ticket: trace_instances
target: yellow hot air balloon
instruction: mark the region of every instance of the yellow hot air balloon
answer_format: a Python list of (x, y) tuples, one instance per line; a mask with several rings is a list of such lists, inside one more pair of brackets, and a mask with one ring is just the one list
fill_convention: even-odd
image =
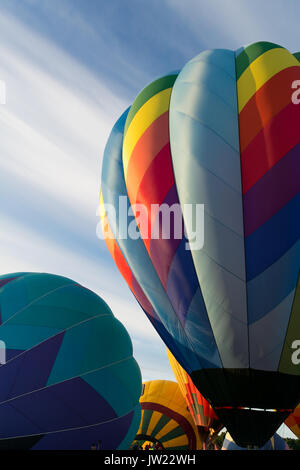
[(192, 416), (195, 424), (196, 425), (202, 441), (208, 442), (208, 439), (215, 435), (215, 433), (219, 432), (223, 426), (213, 409), (206, 399), (201, 394), (194, 384), (192, 380), (185, 370), (180, 365), (168, 349), (166, 350), (171, 367), (181, 391)]
[(135, 439), (138, 441), (148, 441), (155, 444), (158, 443), (161, 448), (169, 450), (202, 450), (202, 444), (192, 417), (189, 411), (178, 384), (174, 382), (165, 380), (156, 380), (143, 383), (143, 389), (140, 401), (142, 412), (141, 421), (139, 429)]

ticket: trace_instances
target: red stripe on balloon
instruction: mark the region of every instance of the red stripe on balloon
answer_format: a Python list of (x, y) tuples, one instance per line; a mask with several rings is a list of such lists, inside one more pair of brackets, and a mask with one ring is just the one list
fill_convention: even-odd
[(300, 116), (300, 107), (290, 103), (287, 107), (276, 116), (255, 138), (241, 155), (242, 177), (243, 195), (282, 158), (296, 145), (300, 142), (300, 134), (299, 130)]
[(105, 228), (104, 236), (106, 245), (111, 255), (121, 274), (127, 283), (130, 288), (132, 288), (132, 274), (130, 269), (116, 241), (108, 220), (107, 215), (105, 215), (103, 224)]
[(264, 223), (272, 217), (294, 197), (300, 192), (300, 142), (258, 181), (244, 196), (243, 200), (244, 212), (244, 216), (245, 238), (256, 230)]
[(145, 173), (156, 156), (169, 142), (169, 113), (165, 112), (150, 125), (138, 140), (131, 154), (127, 170), (127, 174), (125, 176), (127, 191), (131, 204), (136, 203), (137, 192)]
[(151, 318), (153, 318), (153, 309), (151, 304), (147, 298), (128, 265), (126, 260), (122, 253), (120, 248), (115, 239), (106, 215), (105, 214), (104, 218), (107, 229), (105, 240), (108, 249), (118, 269), (134, 295), (144, 310), (147, 315)]
[(239, 121), (240, 143), (241, 152), (244, 152), (247, 147), (259, 132), (283, 109), (291, 102), (292, 90), (291, 86), (294, 80), (300, 80), (300, 66), (293, 66), (285, 69), (276, 74), (269, 80), (255, 93), (242, 110), (239, 115)]
[(159, 209), (157, 207), (154, 211), (152, 205), (161, 205), (174, 183), (174, 178), (170, 152), (170, 146), (168, 142), (156, 156), (147, 170), (140, 184), (136, 200), (136, 204), (142, 204), (147, 209), (148, 223), (148, 229), (145, 238), (142, 234), (148, 252), (150, 253), (150, 247), (152, 227)]

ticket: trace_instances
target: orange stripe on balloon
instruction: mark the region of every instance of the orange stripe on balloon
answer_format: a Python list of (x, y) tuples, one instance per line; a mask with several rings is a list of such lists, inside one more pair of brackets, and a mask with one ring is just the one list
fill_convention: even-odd
[(168, 112), (165, 112), (151, 124), (140, 138), (134, 148), (129, 161), (126, 179), (126, 183), (128, 194), (131, 204), (136, 203), (137, 194), (141, 181), (152, 161), (161, 150), (169, 141), (169, 116)]
[(300, 142), (299, 121), (300, 123), (300, 107), (290, 103), (266, 126), (258, 134), (241, 155), (242, 177), (243, 195), (271, 168), (295, 146)]
[(108, 220), (107, 215), (104, 215), (101, 222), (102, 224), (105, 242), (108, 249), (111, 255), (121, 274), (131, 289), (132, 289), (132, 276), (131, 271), (117, 243), (115, 239)]
[(101, 221), (104, 237), (105, 242), (110, 253), (115, 263), (124, 279), (127, 283), (132, 292), (136, 298), (149, 317), (152, 317), (152, 306), (141, 287), (136, 280), (132, 272), (115, 239), (112, 231), (106, 214), (101, 216)]
[(252, 97), (240, 113), (239, 117), (240, 139), (240, 144), (241, 152), (243, 152), (249, 144), (262, 129), (273, 118), (284, 108), (291, 102), (291, 97), (294, 90), (291, 87), (294, 80), (300, 79), (300, 66), (294, 66), (283, 70), (274, 76), (259, 89)]
[(159, 209), (153, 210), (153, 205), (161, 205), (165, 199), (167, 195), (174, 183), (174, 177), (170, 151), (170, 146), (169, 143), (165, 145), (154, 159), (144, 175), (139, 187), (136, 201), (138, 204), (142, 204), (146, 207), (148, 215), (148, 238), (143, 240), (147, 250), (150, 254), (150, 246), (152, 229)]
[(111, 255), (114, 259), (113, 253), (114, 255), (114, 245), (115, 241), (114, 236), (112, 231), (106, 214), (103, 214), (101, 218), (101, 223), (104, 239)]
[(115, 241), (114, 252), (114, 260), (121, 274), (127, 283), (131, 290), (132, 290), (132, 274), (130, 269), (119, 247), (117, 243)]

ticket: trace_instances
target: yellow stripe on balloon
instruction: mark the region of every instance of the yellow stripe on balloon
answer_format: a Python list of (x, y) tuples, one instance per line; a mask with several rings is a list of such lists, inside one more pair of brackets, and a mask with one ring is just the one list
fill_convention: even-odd
[(160, 431), (155, 437), (159, 440), (179, 426), (178, 422), (172, 419), (170, 419), (170, 420)]
[(288, 50), (281, 48), (278, 48), (267, 51), (250, 64), (237, 81), (237, 85), (239, 105), (239, 113), (251, 98), (266, 82), (283, 69), (297, 65), (299, 66), (299, 62)]
[(186, 396), (186, 389), (184, 385), (187, 385), (188, 383), (187, 373), (185, 371), (180, 365), (170, 351), (167, 348), (167, 353), (170, 364), (178, 384), (184, 396)]
[(166, 448), (170, 447), (174, 448), (175, 447), (179, 447), (188, 446), (188, 440), (186, 434), (184, 434), (180, 436), (165, 442), (163, 442), (163, 446)]
[(104, 202), (102, 190), (100, 191), (99, 208), (99, 213), (100, 219), (102, 222), (106, 215)]
[(161, 419), (162, 415), (160, 412), (155, 411), (154, 410), (150, 420), (148, 427), (147, 435), (152, 435), (152, 433), (155, 428), (155, 427), (160, 419)]
[(141, 419), (139, 428), (137, 434), (141, 434), (142, 427), (143, 423), (144, 415), (144, 411), (142, 408), (141, 413)]
[(100, 192), (99, 209), (100, 223), (102, 228), (102, 232), (105, 241), (113, 259), (115, 260), (114, 253), (114, 241), (115, 239), (112, 230), (110, 226), (105, 208), (105, 207), (102, 190)]
[(169, 109), (171, 92), (172, 88), (168, 88), (156, 94), (147, 101), (137, 112), (131, 122), (123, 140), (123, 163), (125, 179), (126, 180), (128, 164), (133, 150), (137, 142), (146, 130), (155, 120)]

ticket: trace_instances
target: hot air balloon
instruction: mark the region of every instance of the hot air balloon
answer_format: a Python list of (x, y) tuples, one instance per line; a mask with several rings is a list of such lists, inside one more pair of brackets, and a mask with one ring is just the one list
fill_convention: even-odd
[(211, 406), (200, 393), (193, 383), (189, 376), (176, 360), (168, 349), (167, 353), (170, 364), (182, 394), (187, 404), (196, 426), (204, 447), (205, 447), (209, 437), (211, 438), (222, 429), (223, 426)]
[(199, 437), (191, 415), (187, 408), (186, 404), (179, 387), (177, 383), (165, 380), (154, 380), (143, 383), (143, 388), (140, 400), (142, 412), (141, 422), (135, 440), (140, 441), (147, 441), (153, 443), (159, 443), (162, 448), (168, 450), (198, 450), (202, 448), (201, 441)]
[(89, 449), (94, 445), (101, 445), (101, 449), (128, 449), (138, 429), (141, 413), (139, 401), (142, 381), (139, 368), (132, 354), (132, 343), (126, 330), (114, 316), (107, 304), (96, 294), (71, 280), (57, 275), (34, 273), (17, 273), (0, 276), (0, 310), (1, 314), (0, 333), (1, 343), (5, 345), (5, 357), (0, 366), (0, 449), (18, 449), (51, 450), (64, 449)]
[[(254, 449), (257, 450), (290, 450), (287, 444), (283, 438), (282, 438), (277, 434), (276, 434), (268, 440), (262, 447)], [(227, 432), (224, 439), (223, 445), (221, 450), (251, 450), (248, 448), (243, 448), (238, 446), (233, 440), (229, 433)]]
[(287, 419), (285, 421), (286, 426), (288, 426), (292, 432), (296, 435), (299, 440), (300, 438), (300, 403), (296, 408), (293, 413), (291, 413)]
[(209, 402), (239, 446), (255, 445), (261, 447), (273, 434), (300, 401), (300, 370), (296, 348), (300, 337), (300, 289), (299, 278), (300, 256), (300, 136), (299, 132), (300, 108), (292, 102), (292, 83), (300, 78), (300, 65), (297, 57), (278, 44), (259, 42), (235, 51), (220, 49), (203, 52), (186, 64), (179, 73), (172, 73), (156, 80), (144, 89), (116, 123), (107, 142), (103, 159), (100, 204), (102, 226), (108, 247), (118, 267), (147, 316), (180, 365), (184, 368), (200, 392)]

